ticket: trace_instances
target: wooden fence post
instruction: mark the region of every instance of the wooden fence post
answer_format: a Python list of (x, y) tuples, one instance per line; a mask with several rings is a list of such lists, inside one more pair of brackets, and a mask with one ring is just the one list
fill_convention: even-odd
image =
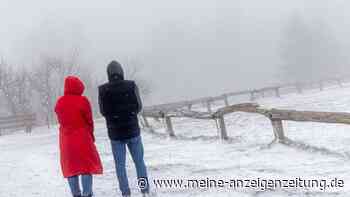
[(343, 87), (343, 85), (341, 79), (337, 79), (337, 84), (338, 82), (339, 87)]
[(175, 137), (175, 135), (173, 127), (171, 120), (172, 119), (168, 116), (166, 116), (165, 119), (167, 130), (168, 133), (170, 137)]
[(299, 83), (298, 82), (295, 86), (297, 90), (298, 93), (301, 94), (302, 94), (302, 85)]
[(255, 100), (255, 90), (254, 90), (250, 92), (250, 100), (253, 101)]
[(188, 106), (188, 110), (192, 110), (192, 106), (194, 105), (190, 104)]
[(226, 108), (228, 106), (229, 106), (228, 96), (226, 95), (224, 95), (224, 100)]
[(320, 81), (319, 84), (320, 91), (323, 91), (324, 89), (323, 81)]
[(224, 116), (221, 116), (218, 118), (219, 122), (220, 132), (220, 136), (222, 140), (227, 140), (228, 138), (227, 131), (225, 123)]
[(146, 116), (142, 115), (143, 120), (145, 125), (145, 127), (150, 128), (150, 125), (148, 121)]
[(155, 120), (153, 121), (160, 122), (160, 119), (157, 117), (152, 118)]
[(28, 125), (26, 127), (26, 133), (31, 133), (32, 127)]
[(279, 87), (278, 87), (276, 88), (275, 89), (275, 93), (276, 97), (280, 98), (281, 97)]
[[(147, 117), (143, 115), (142, 114), (142, 118), (144, 123), (144, 127), (148, 128), (151, 133), (155, 133), (155, 131), (149, 123)], [(158, 120), (159, 122), (159, 119)]]
[(31, 124), (28, 120), (24, 120), (25, 129), (25, 133), (31, 133), (31, 125), (29, 124)]
[(209, 99), (207, 102), (206, 100), (207, 109), (209, 113), (212, 113), (211, 102)]
[(279, 142), (284, 141), (285, 139), (284, 131), (283, 126), (282, 120), (278, 119), (271, 119), (272, 127), (273, 125), (273, 130), (275, 138), (276, 141)]

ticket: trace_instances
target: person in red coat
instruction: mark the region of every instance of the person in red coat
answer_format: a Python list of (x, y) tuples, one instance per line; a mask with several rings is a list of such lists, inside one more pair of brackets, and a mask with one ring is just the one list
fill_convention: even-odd
[[(84, 91), (84, 83), (77, 77), (69, 76), (65, 79), (64, 90), (64, 96), (59, 98), (56, 104), (55, 110), (59, 124), (60, 124), (59, 133), (60, 162), (63, 175), (67, 179), (73, 196), (76, 197), (90, 197), (93, 195), (92, 188), (92, 174), (102, 174), (103, 170), (100, 158), (96, 146), (95, 147), (94, 126), (92, 112), (89, 100), (84, 96), (82, 95)], [(81, 177), (83, 189), (82, 193), (79, 185), (79, 176)]]

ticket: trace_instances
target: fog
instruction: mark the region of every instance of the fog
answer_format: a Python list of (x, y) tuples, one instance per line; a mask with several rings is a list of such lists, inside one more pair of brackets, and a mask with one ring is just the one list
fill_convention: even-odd
[(70, 46), (79, 46), (82, 61), (92, 67), (97, 76), (102, 76), (109, 61), (116, 59), (122, 62), (127, 58), (135, 59), (143, 65), (140, 72), (152, 85), (152, 93), (147, 100), (148, 104), (160, 103), (219, 94), (230, 91), (261, 87), (285, 82), (286, 75), (283, 68), (285, 61), (281, 55), (287, 26), (290, 18), (297, 15), (309, 24), (321, 23), (327, 25), (327, 30), (336, 43), (337, 47), (326, 49), (337, 53), (330, 58), (329, 68), (336, 64), (342, 65), (340, 72), (346, 73), (348, 61), (347, 52), (350, 48), (350, 30), (348, 22), (350, 3), (344, 0), (310, 0), (306, 1), (296, 0), (291, 1), (271, 0), (229, 0), (225, 1), (203, 0), (179, 0), (175, 1), (161, 0), (138, 1), (134, 0), (94, 1), (77, 0), (73, 1), (64, 0), (58, 1), (36, 0), (38, 1), (0, 0), (0, 55), (10, 61), (23, 66), (31, 66), (30, 62), (40, 46), (47, 44), (43, 49), (63, 53)]

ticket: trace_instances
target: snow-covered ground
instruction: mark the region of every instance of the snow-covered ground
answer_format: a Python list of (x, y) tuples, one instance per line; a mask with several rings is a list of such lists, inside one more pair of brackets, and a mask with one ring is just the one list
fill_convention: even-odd
[[(229, 188), (205, 189), (156, 188), (154, 184), (150, 185), (158, 196), (182, 197), (193, 196), (203, 197), (208, 196), (237, 196), (241, 197), (256, 196), (276, 197), (287, 196), (350, 196), (350, 125), (340, 125), (330, 124), (285, 122), (286, 135), (293, 141), (289, 145), (279, 144), (268, 145), (273, 139), (271, 124), (265, 117), (244, 113), (237, 113), (226, 117), (230, 139), (227, 143), (218, 139), (215, 121), (206, 121), (187, 119), (177, 119), (173, 121), (177, 137), (173, 139), (168, 138), (160, 123), (152, 122), (158, 134), (154, 134), (144, 131), (142, 135), (145, 147), (145, 159), (147, 163), (151, 180), (160, 179), (223, 179), (227, 180), (240, 178), (245, 179), (294, 179), (300, 177), (304, 179), (330, 179), (337, 178), (345, 181), (345, 187), (322, 191), (318, 188), (283, 188), (269, 189), (265, 191), (247, 188), (234, 190)], [(30, 136), (21, 132), (0, 137), (0, 197), (57, 197), (70, 196), (66, 181), (62, 178), (58, 161), (57, 128), (36, 128)], [(313, 91), (307, 92), (302, 95), (293, 94), (285, 95), (281, 99), (275, 98), (265, 98), (257, 101), (263, 106), (290, 109), (350, 112), (350, 87), (341, 89), (329, 89), (323, 92)], [(103, 120), (96, 120), (96, 142), (103, 161), (105, 171), (103, 175), (94, 178), (95, 197), (110, 197), (119, 195), (111, 151)], [(128, 169), (133, 193), (138, 196), (134, 168), (129, 156)]]

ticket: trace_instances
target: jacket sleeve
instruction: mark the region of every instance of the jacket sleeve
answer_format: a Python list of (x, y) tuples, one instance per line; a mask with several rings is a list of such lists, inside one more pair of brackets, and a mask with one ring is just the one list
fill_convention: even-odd
[(138, 105), (137, 110), (138, 114), (142, 109), (143, 107), (142, 105), (142, 101), (140, 95), (139, 89), (137, 85), (136, 84), (135, 82), (135, 90), (134, 88), (135, 92), (135, 93), (137, 101), (137, 107)]
[(101, 87), (100, 86), (99, 91), (98, 100), (100, 112), (103, 116), (106, 116), (105, 109), (104, 111), (104, 107), (103, 94), (102, 96), (103, 91)]
[(86, 122), (89, 128), (91, 136), (94, 142), (95, 142), (94, 129), (93, 115), (92, 112), (91, 105), (89, 101), (86, 97), (83, 97), (84, 99), (85, 104), (83, 108), (83, 114), (82, 114), (84, 119)]

